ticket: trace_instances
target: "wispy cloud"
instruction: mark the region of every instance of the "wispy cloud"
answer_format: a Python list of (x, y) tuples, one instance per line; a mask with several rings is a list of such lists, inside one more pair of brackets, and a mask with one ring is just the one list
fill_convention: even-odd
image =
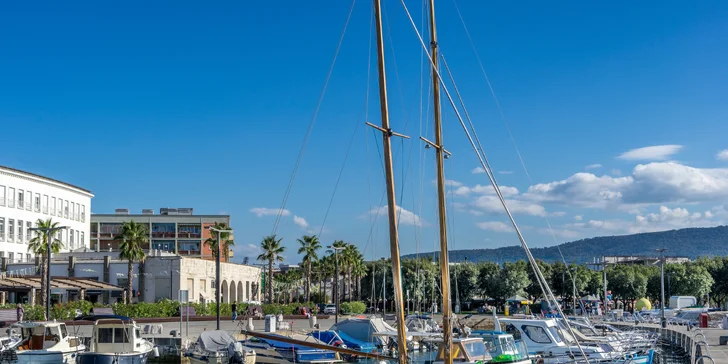
[(721, 151), (716, 154), (716, 159), (726, 161), (728, 161), (728, 149), (726, 149)]
[(295, 215), (293, 217), (293, 222), (297, 225), (303, 229), (307, 229), (309, 225), (305, 218)]
[[(398, 206), (397, 207), (397, 215), (399, 223), (406, 225), (419, 226), (423, 226), (427, 224), (417, 215), (412, 212)], [(385, 205), (371, 210), (367, 214), (373, 215), (388, 216), (388, 206)]]
[(497, 232), (509, 232), (513, 231), (512, 225), (508, 225), (502, 222), (494, 221), (487, 221), (483, 222), (480, 222), (475, 225), (480, 229), (487, 230)]
[(277, 216), (280, 212), (281, 216), (288, 216), (292, 213), (288, 210), (286, 209), (280, 210), (282, 209), (266, 208), (258, 207), (260, 208), (253, 208), (249, 210), (251, 212), (255, 214), (259, 217), (266, 216)]
[(684, 147), (680, 145), (660, 145), (656, 146), (651, 146), (634, 149), (625, 152), (618, 156), (619, 159), (628, 160), (655, 161), (659, 161), (666, 160), (673, 155), (679, 152)]
[(584, 167), (586, 168), (584, 169), (588, 170), (593, 169), (597, 169), (602, 168), (602, 165), (600, 164), (591, 164)]
[(578, 221), (582, 221), (583, 220), (583, 216), (581, 215), (575, 215), (574, 218), (574, 220)]
[(481, 167), (476, 167), (471, 170), (472, 175), (473, 174), (480, 174), (485, 173), (485, 170)]

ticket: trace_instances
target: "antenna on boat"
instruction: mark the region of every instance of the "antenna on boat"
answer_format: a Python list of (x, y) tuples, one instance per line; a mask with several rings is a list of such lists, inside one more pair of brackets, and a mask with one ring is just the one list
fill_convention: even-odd
[(380, 0), (373, 0), (375, 19), (377, 42), (378, 77), (381, 115), (381, 127), (367, 122), (368, 125), (382, 132), (388, 206), (390, 245), (397, 322), (398, 360), (400, 364), (405, 364), (407, 360), (407, 351), (404, 314), (399, 245), (398, 239), (397, 216), (391, 148), (391, 137), (396, 136), (409, 139), (409, 137), (392, 131), (389, 124), (387, 92), (384, 51), (383, 30)]

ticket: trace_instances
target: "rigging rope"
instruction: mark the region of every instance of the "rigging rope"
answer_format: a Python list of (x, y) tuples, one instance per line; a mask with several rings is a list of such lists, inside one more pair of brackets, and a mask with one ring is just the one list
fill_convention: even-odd
[(301, 147), (292, 173), (290, 177), (288, 185), (283, 197), (282, 203), (277, 215), (271, 235), (275, 235), (292, 189), (295, 179), (303, 158), (304, 154), (315, 124), (329, 82), (345, 36), (356, 2), (356, 0), (352, 0), (350, 8), (331, 63), (328, 71), (316, 106)]
[[(518, 236), (519, 240), (536, 272), (539, 278), (545, 280), (541, 271), (532, 255), (528, 246), (501, 192), (499, 187), (495, 182), (493, 173), (486, 163), (487, 158), (485, 153), (481, 153), (466, 125), (447, 87), (444, 82), (440, 73), (433, 67), (438, 79), (457, 118), (466, 135), (471, 146), (479, 160), (482, 167), (485, 171), (492, 186), (493, 186), (497, 196)], [(427, 47), (418, 30), (404, 1), (400, 1), (423, 49), (427, 51)], [(577, 345), (586, 362), (589, 363), (589, 359), (578, 340)], [(576, 337), (570, 324), (565, 320), (566, 325), (573, 337)], [(546, 283), (545, 287), (550, 296), (555, 300), (555, 297)], [(562, 317), (565, 317), (560, 306), (556, 305), (557, 309)], [(428, 58), (433, 66), (436, 61), (432, 59), (431, 55), (427, 53)]]
[[(354, 131), (350, 139), (341, 168), (337, 177), (335, 185), (320, 228), (318, 236), (321, 237), (323, 230), (337, 191), (342, 176), (356, 135), (359, 129), (361, 122), (360, 118), (356, 120)], [(368, 118), (369, 96), (370, 90), (372, 51), (372, 32), (374, 19), (373, 14), (373, 8), (370, 18), (369, 41), (367, 68), (366, 89), (364, 111), (364, 120), (367, 122)]]

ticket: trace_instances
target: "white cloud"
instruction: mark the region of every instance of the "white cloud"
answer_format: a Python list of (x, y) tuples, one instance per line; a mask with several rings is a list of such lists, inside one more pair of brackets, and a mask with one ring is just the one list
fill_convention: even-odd
[(558, 211), (550, 213), (550, 215), (558, 217), (562, 217), (566, 215), (566, 212), (562, 211)]
[(307, 221), (302, 217), (294, 215), (293, 218), (293, 222), (297, 225), (303, 229), (307, 229), (309, 225)]
[(566, 239), (575, 239), (583, 236), (583, 234), (577, 231), (566, 229), (553, 228), (550, 230), (547, 228), (543, 228), (538, 230), (539, 233), (546, 235), (550, 235), (553, 233), (554, 236), (559, 237)]
[(506, 175), (513, 174), (513, 171), (509, 171), (505, 170), (504, 171), (500, 171), (497, 173)]
[[(703, 227), (720, 225), (726, 221), (716, 216), (728, 217), (728, 214), (715, 213), (710, 211), (700, 212), (691, 212), (685, 208), (678, 207), (672, 208), (663, 205), (655, 212), (636, 215), (632, 220), (621, 219), (601, 220), (590, 220), (587, 222), (580, 222), (569, 224), (559, 227), (561, 228), (579, 232), (582, 236), (587, 235), (614, 234), (630, 234), (678, 229), (690, 227)], [(721, 207), (716, 207), (713, 211), (721, 211)]]
[(582, 221), (583, 220), (583, 216), (581, 215), (575, 215), (574, 218), (574, 220), (578, 221)]
[[(466, 196), (472, 193), (479, 194), (495, 195), (495, 189), (490, 185), (482, 185), (478, 184), (473, 187), (461, 186), (454, 190), (454, 194), (461, 196)], [(515, 187), (507, 186), (499, 186), (501, 193), (505, 196), (514, 196), (519, 194), (519, 190)]]
[[(400, 224), (416, 226), (425, 226), (426, 224), (420, 217), (412, 212), (397, 206), (397, 214), (398, 220)], [(372, 215), (388, 216), (388, 206), (385, 205), (378, 208), (373, 209), (368, 212)]]
[(610, 174), (611, 174), (615, 176), (621, 176), (622, 174), (621, 170), (617, 169), (612, 169), (610, 170)]
[(461, 182), (453, 180), (445, 180), (445, 185), (451, 187), (458, 187), (463, 185)]
[(671, 156), (679, 152), (684, 147), (680, 145), (659, 145), (657, 146), (651, 146), (634, 149), (625, 152), (618, 156), (619, 159), (628, 160), (657, 161), (667, 160)]
[(249, 210), (249, 211), (255, 214), (259, 217), (266, 216), (272, 216), (270, 215), (277, 216), (280, 211), (282, 216), (288, 216), (291, 214), (289, 210), (285, 209), (281, 210), (282, 209), (264, 208), (253, 208)]
[(591, 164), (584, 167), (586, 168), (584, 169), (588, 170), (593, 169), (597, 169), (602, 168), (602, 165), (600, 164)]
[(728, 149), (726, 149), (721, 151), (716, 154), (716, 159), (725, 161), (728, 160)]
[[(545, 208), (541, 205), (525, 201), (513, 199), (507, 199), (506, 203), (510, 211), (515, 214), (525, 214), (535, 216), (545, 216), (546, 214)], [(489, 213), (503, 213), (505, 212), (499, 199), (495, 196), (480, 196), (471, 204), (476, 208)]]
[(473, 174), (480, 174), (485, 173), (485, 170), (481, 167), (476, 167), (471, 170), (472, 175)]
[(580, 207), (632, 209), (641, 205), (679, 203), (708, 202), (728, 198), (728, 169), (712, 169), (691, 167), (674, 162), (658, 162), (637, 165), (630, 176), (620, 177), (600, 176), (583, 172), (577, 173), (564, 180), (531, 186), (523, 197), (534, 202), (556, 202)]
[(510, 232), (514, 230), (511, 225), (506, 224), (502, 222), (492, 221), (487, 221), (485, 222), (480, 222), (475, 225), (481, 229), (498, 232)]

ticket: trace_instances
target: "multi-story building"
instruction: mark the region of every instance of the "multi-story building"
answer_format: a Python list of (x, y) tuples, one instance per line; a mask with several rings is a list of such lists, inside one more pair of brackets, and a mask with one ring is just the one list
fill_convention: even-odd
[[(141, 214), (130, 214), (128, 209), (116, 209), (115, 214), (91, 214), (90, 249), (94, 251), (118, 251), (121, 242), (116, 239), (124, 222), (133, 221), (146, 225), (149, 233), (149, 242), (142, 248), (148, 251), (159, 250), (173, 253), (183, 256), (212, 259), (213, 255), (209, 245), (205, 244), (206, 239), (212, 238), (210, 232), (207, 228), (218, 223), (223, 223), (230, 227), (230, 215), (194, 215), (192, 208), (160, 208), (159, 214), (155, 215), (153, 209), (144, 209)], [(226, 257), (225, 253), (220, 256), (222, 261), (228, 261), (233, 257), (231, 249)], [(232, 235), (228, 239), (233, 240)]]
[(91, 199), (94, 195), (89, 191), (74, 185), (31, 173), (7, 167), (0, 166), (0, 257), (7, 257), (9, 262), (26, 262), (32, 260), (33, 254), (28, 251), (28, 243), (35, 235), (27, 229), (37, 226), (36, 222), (40, 219), (46, 220), (50, 218), (61, 225), (69, 228), (58, 232), (59, 238), (63, 244), (62, 252), (87, 246), (89, 234), (89, 223), (86, 211), (90, 211)]

